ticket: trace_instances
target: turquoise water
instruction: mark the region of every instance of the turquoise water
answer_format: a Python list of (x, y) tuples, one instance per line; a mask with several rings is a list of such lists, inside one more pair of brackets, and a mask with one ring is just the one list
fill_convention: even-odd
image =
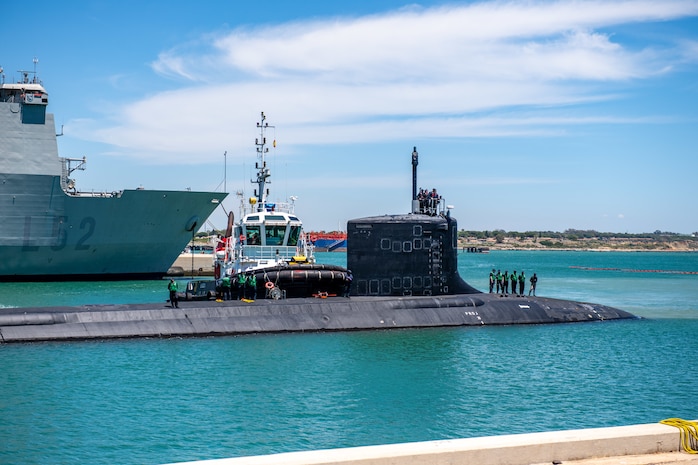
[[(466, 281), (482, 290), (487, 289), (489, 272), (493, 268), (511, 272), (524, 270), (528, 279), (535, 271), (538, 276), (537, 295), (605, 304), (626, 310), (639, 316), (651, 318), (698, 318), (698, 253), (624, 252), (494, 251), (488, 254), (459, 254), (459, 272)], [(638, 270), (655, 270), (664, 272), (642, 272)], [(599, 268), (614, 268), (619, 270), (599, 270)]]
[[(338, 333), (260, 335), (189, 339), (153, 339), (0, 345), (0, 463), (93, 463), (153, 464), (314, 449), (655, 422), (668, 417), (698, 418), (698, 385), (693, 366), (698, 347), (698, 275), (590, 270), (571, 267), (698, 271), (698, 254), (550, 252), (496, 252), (460, 255), (460, 274), (470, 283), (484, 290), (490, 267), (539, 273), (539, 295), (590, 301), (617, 306), (645, 317), (639, 320), (584, 324), (377, 331)], [(0, 284), (0, 306), (98, 303), (165, 300), (165, 281), (137, 283)], [(321, 261), (342, 263), (344, 254), (322, 254)]]

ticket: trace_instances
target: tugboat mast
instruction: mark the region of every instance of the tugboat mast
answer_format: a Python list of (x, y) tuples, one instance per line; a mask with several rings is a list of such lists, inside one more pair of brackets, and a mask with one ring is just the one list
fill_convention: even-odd
[(265, 155), (269, 150), (266, 146), (266, 129), (275, 126), (270, 126), (266, 121), (266, 117), (262, 111), (261, 114), (261, 121), (257, 123), (257, 128), (260, 128), (260, 138), (255, 140), (256, 150), (260, 161), (256, 163), (257, 175), (257, 180), (251, 180), (252, 184), (256, 183), (258, 187), (255, 191), (255, 195), (257, 203), (257, 211), (260, 212), (264, 211), (267, 200), (268, 191), (266, 188), (266, 184), (272, 182), (266, 179), (270, 177), (270, 169), (266, 166)]

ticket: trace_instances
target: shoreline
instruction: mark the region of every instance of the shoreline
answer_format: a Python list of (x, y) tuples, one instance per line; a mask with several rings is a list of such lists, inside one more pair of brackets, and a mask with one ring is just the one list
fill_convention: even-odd
[(471, 233), (459, 235), (457, 244), (459, 248), (470, 248), (476, 250), (548, 250), (560, 251), (633, 252), (698, 252), (698, 238), (691, 236), (683, 236), (631, 237), (625, 236), (583, 237), (571, 233), (527, 235), (516, 233), (489, 235), (485, 236), (481, 233)]
[[(548, 247), (544, 248), (540, 247), (507, 247), (485, 246), (488, 250), (488, 252), (495, 251), (531, 251), (542, 252), (553, 251), (588, 252), (596, 252), (600, 253), (617, 252), (637, 252), (641, 253), (652, 252), (683, 253), (697, 253), (698, 249), (663, 249), (659, 248), (653, 249), (641, 248), (643, 249), (627, 248), (586, 248), (582, 247), (572, 248), (560, 248)], [(481, 248), (484, 246), (478, 245), (467, 244), (463, 246), (459, 244), (459, 251), (466, 253), (488, 253), (486, 252), (467, 252), (467, 247), (477, 247)]]

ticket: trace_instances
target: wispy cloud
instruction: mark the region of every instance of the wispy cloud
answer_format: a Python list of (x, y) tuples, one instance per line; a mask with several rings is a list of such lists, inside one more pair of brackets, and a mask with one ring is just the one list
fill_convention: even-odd
[[(315, 19), (255, 28), (242, 28), (161, 53), (152, 66), (157, 73), (189, 83), (179, 90), (160, 93), (138, 102), (128, 102), (114, 118), (119, 124), (92, 129), (83, 136), (129, 149), (130, 153), (190, 162), (192, 153), (218, 155), (225, 148), (232, 154), (250, 144), (247, 129), (261, 109), (274, 114), (274, 121), (282, 121), (290, 138), (286, 143), (367, 142), (422, 137), (498, 137), (559, 132), (562, 125), (631, 122), (626, 116), (553, 117), (543, 111), (552, 107), (589, 104), (618, 97), (617, 83), (652, 77), (668, 71), (680, 62), (696, 58), (695, 42), (668, 41), (636, 47), (623, 43), (612, 35), (613, 26), (668, 20), (698, 15), (697, 1), (562, 1), (554, 2), (532, 1), (528, 2), (490, 2), (429, 8), (411, 7), (383, 14), (363, 17)], [(499, 115), (500, 110), (524, 109), (525, 113), (516, 117)]]

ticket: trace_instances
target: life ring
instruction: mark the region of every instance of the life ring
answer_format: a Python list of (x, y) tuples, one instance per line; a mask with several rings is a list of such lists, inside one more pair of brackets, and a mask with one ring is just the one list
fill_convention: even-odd
[(271, 289), (275, 286), (274, 285), (271, 281), (267, 281), (265, 284), (265, 288), (270, 289)]

